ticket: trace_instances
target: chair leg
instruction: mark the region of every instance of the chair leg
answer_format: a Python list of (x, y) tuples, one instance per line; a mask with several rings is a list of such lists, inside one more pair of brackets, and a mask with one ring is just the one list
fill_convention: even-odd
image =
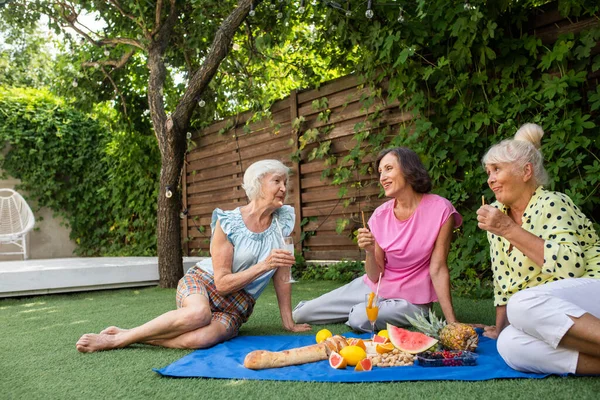
[(28, 258), (27, 251), (27, 232), (24, 236), (23, 234), (22, 242), (23, 258), (25, 260), (29, 259)]

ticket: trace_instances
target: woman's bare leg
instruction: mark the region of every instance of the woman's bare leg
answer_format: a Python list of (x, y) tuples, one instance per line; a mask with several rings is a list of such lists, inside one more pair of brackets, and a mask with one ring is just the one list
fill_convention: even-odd
[(562, 339), (559, 345), (578, 351), (579, 355), (577, 366), (577, 373), (582, 374), (600, 374), (600, 320), (589, 313), (587, 313), (578, 318), (570, 317), (574, 323)]
[(114, 326), (110, 326), (101, 331), (100, 334), (103, 334), (114, 335), (121, 332), (127, 331), (130, 329), (125, 329)]
[(183, 303), (183, 307), (166, 313), (138, 327), (128, 330), (123, 330), (107, 328), (109, 332), (98, 334), (87, 334), (82, 336), (76, 344), (77, 350), (81, 352), (91, 352), (121, 348), (134, 343), (146, 343), (157, 340), (173, 338), (209, 325), (211, 321), (212, 314), (210, 310), (208, 299), (204, 296), (199, 294), (194, 294), (187, 297)]
[(192, 331), (184, 333), (176, 337), (168, 339), (159, 339), (146, 342), (148, 344), (156, 345), (170, 348), (189, 349), (196, 349), (207, 348), (230, 339), (234, 336), (234, 332), (227, 329), (225, 325), (219, 322), (213, 321), (208, 325)]

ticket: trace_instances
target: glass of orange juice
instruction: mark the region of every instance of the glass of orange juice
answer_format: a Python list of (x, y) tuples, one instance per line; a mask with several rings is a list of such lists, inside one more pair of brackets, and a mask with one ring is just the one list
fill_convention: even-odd
[(371, 293), (365, 295), (365, 302), (367, 318), (371, 324), (372, 332), (372, 339), (375, 335), (375, 325), (377, 320), (379, 309), (380, 299), (375, 293), (371, 292)]

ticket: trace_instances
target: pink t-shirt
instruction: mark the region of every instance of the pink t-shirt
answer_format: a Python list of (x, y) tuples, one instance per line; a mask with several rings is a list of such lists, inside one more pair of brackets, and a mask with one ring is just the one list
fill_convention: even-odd
[[(450, 202), (445, 198), (432, 194), (424, 194), (418, 206), (413, 214), (409, 219), (401, 221), (396, 218), (393, 211), (395, 200), (390, 200), (378, 207), (374, 212), (368, 222), (369, 227), (377, 242), (385, 253), (385, 269), (380, 285), (379, 292), (380, 296), (386, 299), (404, 299), (414, 304), (425, 304), (438, 301), (429, 273), (430, 260), (440, 229), (450, 216), (454, 217), (455, 228), (462, 224), (462, 218)], [(365, 273), (363, 280), (372, 290), (376, 290), (377, 284), (372, 282)]]

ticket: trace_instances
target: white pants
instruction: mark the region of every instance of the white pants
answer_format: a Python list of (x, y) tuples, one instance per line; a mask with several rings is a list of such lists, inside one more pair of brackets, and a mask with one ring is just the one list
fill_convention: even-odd
[(568, 316), (577, 318), (587, 313), (600, 318), (600, 279), (574, 278), (557, 281), (520, 291), (511, 297), (507, 305), (507, 315), (510, 325), (502, 331), (498, 338), (497, 347), (500, 354), (508, 365), (514, 369), (526, 372), (563, 374), (576, 372), (579, 352), (559, 346), (560, 341), (574, 323)]
[[(301, 301), (293, 311), (293, 319), (298, 323), (326, 324), (344, 322), (356, 331), (371, 332), (371, 326), (366, 314), (365, 295), (370, 293), (371, 289), (365, 284), (362, 276), (341, 287), (310, 301)], [(410, 325), (405, 315), (413, 316), (422, 312), (427, 313), (431, 304), (417, 305), (413, 304), (403, 299), (385, 299), (380, 304), (378, 318), (376, 324), (376, 330), (385, 329), (387, 322), (396, 326), (405, 326)]]

